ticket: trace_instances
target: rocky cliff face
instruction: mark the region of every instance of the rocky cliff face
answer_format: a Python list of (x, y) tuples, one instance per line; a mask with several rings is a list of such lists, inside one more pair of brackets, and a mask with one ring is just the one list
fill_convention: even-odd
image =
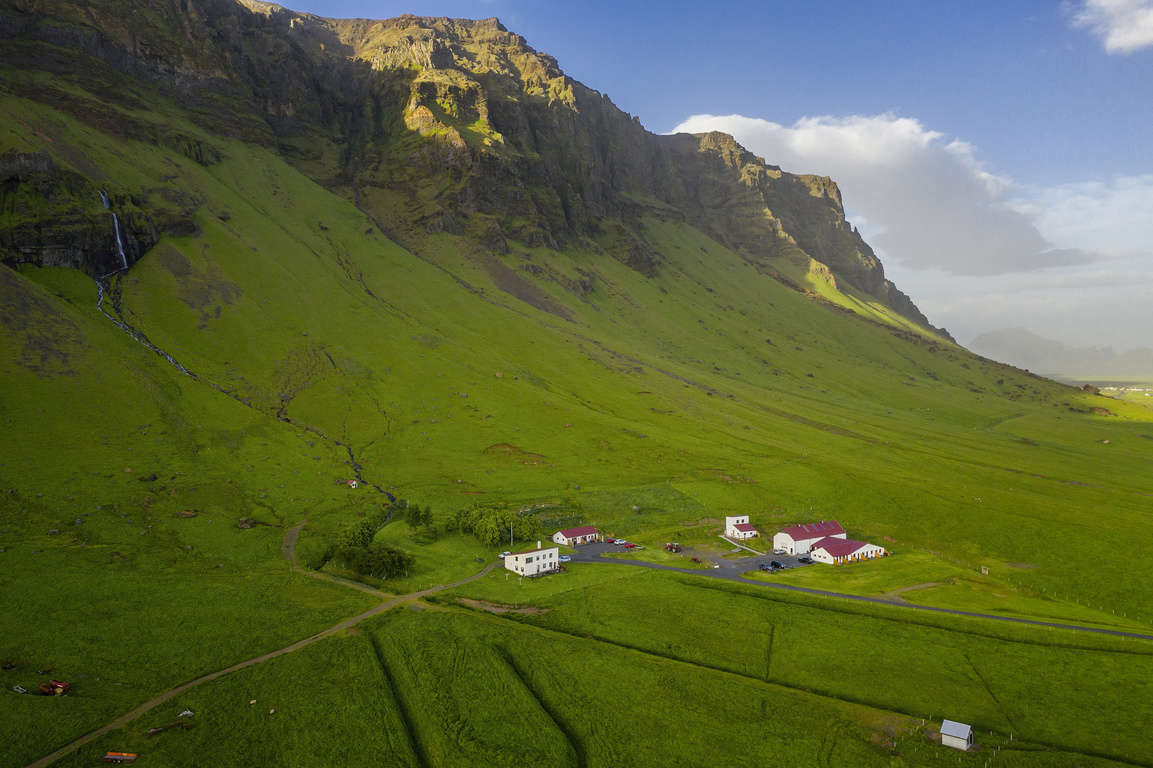
[[(395, 238), (416, 249), (423, 235), (443, 231), (469, 236), (481, 249), (501, 253), (511, 239), (529, 246), (562, 249), (578, 243), (600, 247), (647, 275), (660, 270), (660, 256), (646, 243), (642, 221), (648, 215), (681, 217), (756, 262), (800, 251), (827, 266), (836, 277), (928, 328), (928, 320), (887, 279), (873, 251), (845, 221), (839, 190), (829, 178), (786, 173), (747, 152), (726, 134), (654, 136), (602, 94), (567, 77), (552, 57), (536, 51), (494, 19), (475, 21), (405, 16), (387, 20), (329, 20), (253, 0), (0, 0), (0, 37), (5, 40), (3, 63), (81, 80), (113, 98), (141, 100), (140, 82), (180, 104), (196, 121), (216, 133), (275, 147), (312, 178), (352, 199)], [(65, 103), (82, 119), (109, 122), (107, 115), (62, 93), (38, 95)], [(10, 227), (0, 238), (8, 259), (23, 236)], [(116, 130), (138, 133), (149, 128), (118, 115)], [(86, 253), (92, 250), (91, 232), (65, 239)], [(214, 147), (189, 147), (211, 161)], [(143, 229), (135, 228), (134, 237), (146, 245)], [(153, 223), (154, 234), (163, 234), (167, 225)], [(180, 141), (180, 137), (158, 136), (153, 141)], [(181, 221), (169, 211), (164, 222)]]

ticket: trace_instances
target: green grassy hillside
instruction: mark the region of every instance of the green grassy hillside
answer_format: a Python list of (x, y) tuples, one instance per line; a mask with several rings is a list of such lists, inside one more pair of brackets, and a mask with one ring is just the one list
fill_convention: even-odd
[[(458, 510), (482, 504), (535, 515), (543, 531), (585, 521), (656, 548), (674, 537), (718, 558), (728, 549), (716, 537), (725, 513), (747, 513), (765, 533), (782, 524), (832, 518), (895, 553), (887, 562), (787, 574), (798, 583), (860, 594), (900, 593), (909, 602), (1147, 632), (1153, 627), (1152, 410), (1054, 383), (974, 356), (793, 252), (760, 262), (725, 246), (661, 202), (637, 198), (635, 217), (660, 267), (648, 275), (619, 257), (625, 232), (611, 225), (553, 247), (510, 239), (506, 253), (480, 246), (478, 232), (407, 231), (405, 249), (382, 233), (380, 222), (290, 164), (275, 146), (212, 133), (173, 100), (126, 101), (47, 77), (60, 99), (30, 99), (29, 74), (5, 69), (4, 79), (29, 86), (0, 92), (0, 157), (45, 153), (62, 182), (40, 197), (6, 186), (0, 197), (0, 230), (60, 219), (107, 236), (111, 218), (95, 191), (106, 190), (117, 213), (140, 233), (160, 222), (127, 271), (108, 278), (103, 308), (192, 372), (188, 376), (99, 312), (96, 282), (77, 269), (21, 263), (0, 268), (0, 591), (8, 608), (0, 614), (0, 764), (24, 765), (179, 683), (304, 638), (378, 603), (376, 597), (291, 570), (281, 550), (285, 530), (307, 518), (298, 557), (329, 574), (349, 576), (323, 555), (341, 533), (397, 496), (432, 507), (436, 537), (391, 520), (376, 537), (415, 556), (405, 577), (372, 583), (387, 592), (409, 592), (474, 574), (497, 551), (446, 527)], [(231, 755), (255, 743), (257, 764), (357, 763), (340, 737), (376, 723), (366, 747), (393, 765), (500, 764), (516, 753), (554, 764), (613, 765), (643, 746), (642, 764), (701, 764), (721, 754), (737, 764), (818, 753), (828, 766), (946, 763), (918, 731), (925, 716), (968, 718), (1004, 747), (1012, 732), (1030, 744), (1010, 765), (1086, 765), (1099, 758), (1144, 763), (1135, 706), (1132, 729), (1106, 727), (1111, 693), (1148, 701), (1147, 642), (1084, 645), (1037, 629), (1007, 634), (959, 618), (921, 627), (896, 608), (846, 618), (823, 603), (776, 601), (751, 588), (716, 591), (681, 577), (623, 575), (598, 564), (528, 586), (490, 576), (460, 594), (548, 608), (526, 621), (468, 611), (452, 600), (387, 615), (344, 635), (188, 693), (200, 725), (150, 740), (143, 731), (180, 711), (169, 705), (69, 758), (75, 762), (127, 743), (169, 765), (200, 764), (209, 749)], [(61, 699), (15, 694), (53, 674), (76, 683)], [(1037, 690), (1051, 663), (1061, 668), (1068, 689)], [(729, 721), (754, 727), (748, 743), (733, 743), (722, 732)], [(787, 669), (766, 667), (765, 624), (769, 630)], [(118, 122), (151, 128), (125, 137)], [(844, 653), (871, 661), (854, 672)]]

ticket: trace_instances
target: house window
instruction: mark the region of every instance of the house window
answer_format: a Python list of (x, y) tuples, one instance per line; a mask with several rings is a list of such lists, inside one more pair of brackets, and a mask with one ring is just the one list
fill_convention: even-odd
[(531, 563), (533, 562), (533, 558), (531, 557), (526, 557), (525, 562), (526, 564)]

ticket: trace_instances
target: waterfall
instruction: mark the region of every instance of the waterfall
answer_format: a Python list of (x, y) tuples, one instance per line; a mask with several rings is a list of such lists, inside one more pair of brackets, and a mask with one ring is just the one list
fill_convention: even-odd
[[(129, 266), (119, 224), (118, 216), (115, 212), (111, 212), (113, 216), (117, 250), (122, 263), (121, 270), (127, 270)], [(105, 190), (100, 190), (99, 195), (102, 203), (105, 209), (110, 210), (110, 200), (108, 195)]]

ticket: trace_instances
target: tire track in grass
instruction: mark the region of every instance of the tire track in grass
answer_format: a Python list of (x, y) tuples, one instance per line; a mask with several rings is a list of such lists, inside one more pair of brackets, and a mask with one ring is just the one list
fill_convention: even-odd
[(383, 651), (376, 636), (370, 632), (369, 641), (390, 693), (398, 708), (398, 713), (403, 724), (412, 754), (416, 757), (417, 764), (422, 768), (431, 768), (432, 763), (428, 756), (427, 747), (419, 738), (412, 718), (411, 711), (393, 677), (385, 660)]
[[(594, 642), (666, 662), (684, 665), (711, 673), (735, 677), (762, 685), (820, 698), (894, 714), (917, 720), (926, 719), (926, 715), (898, 709), (891, 705), (779, 680), (766, 680), (759, 676), (682, 658), (598, 636), (532, 623), (508, 614), (497, 615), (461, 606), (447, 609), (465, 612), (485, 620), (504, 623), (512, 623), (531, 631), (560, 635), (580, 641)], [(1153, 768), (1153, 762), (1140, 762), (1132, 758), (1096, 751), (1090, 751), (1069, 746), (1040, 740), (1030, 736), (1026, 739), (1028, 744), (1067, 754), (1085, 756), (1114, 762), (1136, 768)]]
[(586, 768), (588, 764), (586, 749), (582, 739), (578, 737), (574, 729), (567, 723), (562, 716), (549, 705), (540, 694), (528, 681), (528, 677), (517, 664), (514, 657), (504, 646), (494, 645), (493, 647), (498, 656), (505, 662), (511, 671), (567, 740), (575, 755), (577, 768)]
[(775, 632), (775, 624), (769, 623), (769, 629), (768, 646), (766, 651), (765, 682), (771, 682), (771, 671), (772, 655)]
[(977, 667), (968, 653), (964, 653), (964, 657), (983, 687), (984, 688), (1002, 716), (1009, 725), (1012, 732), (1020, 731), (1008, 713), (1006, 708), (994, 692), (987, 680)]

